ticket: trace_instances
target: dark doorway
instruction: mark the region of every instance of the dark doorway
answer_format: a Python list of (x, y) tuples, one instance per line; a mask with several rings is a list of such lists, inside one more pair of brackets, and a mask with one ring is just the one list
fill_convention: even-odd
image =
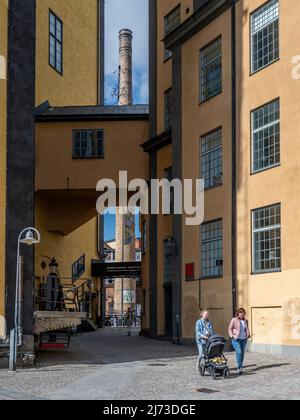
[(165, 289), (165, 336), (169, 338), (173, 338), (173, 330), (172, 326), (173, 322), (172, 321), (173, 315), (172, 294), (172, 285), (166, 285), (164, 291)]

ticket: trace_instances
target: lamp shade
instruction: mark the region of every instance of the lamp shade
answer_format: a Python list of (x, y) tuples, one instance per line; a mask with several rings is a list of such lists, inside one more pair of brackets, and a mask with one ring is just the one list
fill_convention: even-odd
[(26, 244), (29, 246), (40, 243), (40, 240), (36, 238), (35, 238), (34, 234), (32, 230), (28, 230), (26, 233), (26, 234), (25, 238), (20, 240), (21, 243)]
[(52, 258), (52, 259), (49, 265), (50, 270), (50, 274), (54, 274), (57, 275), (58, 273), (58, 264), (55, 258)]

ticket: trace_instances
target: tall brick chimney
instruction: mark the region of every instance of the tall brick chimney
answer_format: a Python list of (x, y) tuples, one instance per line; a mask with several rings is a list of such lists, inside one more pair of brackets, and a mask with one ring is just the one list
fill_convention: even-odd
[[(132, 88), (132, 41), (133, 37), (132, 32), (128, 29), (122, 29), (119, 33), (120, 48), (119, 82), (119, 97), (118, 102), (120, 106), (132, 105), (133, 101)], [(116, 262), (126, 262), (135, 261), (135, 218), (129, 215), (122, 214), (121, 208), (116, 207)], [(131, 278), (115, 278), (114, 297), (114, 310), (117, 315), (124, 314), (128, 308), (135, 310), (135, 306), (136, 280)]]
[(119, 33), (119, 105), (132, 105), (133, 101), (132, 88), (132, 43), (133, 35), (131, 30), (127, 29), (122, 29)]

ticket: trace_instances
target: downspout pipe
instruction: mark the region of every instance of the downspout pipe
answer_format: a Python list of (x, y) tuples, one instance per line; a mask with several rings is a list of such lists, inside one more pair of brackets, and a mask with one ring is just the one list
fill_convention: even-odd
[(237, 144), (236, 146), (237, 138), (237, 100), (236, 95), (237, 95), (236, 64), (236, 55), (237, 51), (236, 44), (236, 0), (231, 0), (231, 39), (232, 61), (232, 204), (232, 235), (231, 239), (232, 245), (232, 310), (234, 315), (237, 308)]

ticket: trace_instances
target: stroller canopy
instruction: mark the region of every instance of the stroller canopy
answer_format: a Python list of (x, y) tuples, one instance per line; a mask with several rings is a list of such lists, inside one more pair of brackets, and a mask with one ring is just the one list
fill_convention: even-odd
[(207, 357), (211, 358), (218, 357), (222, 356), (226, 342), (225, 338), (223, 336), (215, 334), (210, 337), (207, 342), (205, 352), (207, 356)]

